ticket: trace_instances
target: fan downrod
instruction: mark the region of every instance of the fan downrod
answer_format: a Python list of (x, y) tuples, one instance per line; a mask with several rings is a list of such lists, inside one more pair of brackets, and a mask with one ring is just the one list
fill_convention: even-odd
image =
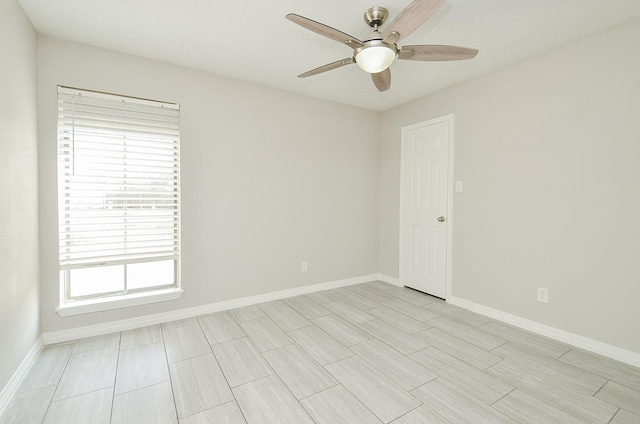
[(369, 9), (364, 13), (364, 20), (370, 27), (374, 28), (378, 27), (382, 25), (386, 19), (388, 15), (388, 10), (383, 7), (373, 7)]

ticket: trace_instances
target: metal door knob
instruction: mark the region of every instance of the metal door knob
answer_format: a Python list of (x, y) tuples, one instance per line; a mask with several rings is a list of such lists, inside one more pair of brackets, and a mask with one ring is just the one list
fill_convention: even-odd
[(443, 216), (441, 216), (436, 219), (440, 222), (444, 222), (445, 221), (445, 217)]

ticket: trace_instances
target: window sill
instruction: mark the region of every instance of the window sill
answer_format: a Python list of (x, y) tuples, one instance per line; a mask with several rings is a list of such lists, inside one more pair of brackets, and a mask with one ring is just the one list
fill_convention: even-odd
[(171, 288), (169, 289), (159, 290), (151, 292), (141, 293), (137, 293), (120, 296), (72, 302), (62, 305), (55, 310), (62, 317), (89, 313), (124, 308), (146, 304), (179, 299), (183, 295), (183, 290), (179, 288)]

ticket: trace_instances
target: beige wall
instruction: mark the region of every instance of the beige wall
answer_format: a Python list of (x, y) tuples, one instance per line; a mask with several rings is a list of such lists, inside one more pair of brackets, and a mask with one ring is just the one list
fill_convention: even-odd
[(40, 334), (40, 321), (38, 305), (38, 257), (37, 118), (37, 39), (35, 31), (16, 0), (0, 1), (0, 49), (3, 59), (0, 68), (0, 79), (3, 83), (0, 107), (0, 193), (2, 200), (0, 211), (0, 309), (0, 388), (4, 387), (29, 351), (35, 344)]
[[(39, 92), (41, 249), (42, 289), (41, 302), (43, 331), (47, 332), (195, 306), (313, 284), (377, 273), (377, 223), (380, 114), (220, 77), (163, 63), (81, 45), (40, 37), (39, 42)], [(112, 311), (62, 318), (54, 312), (58, 299), (56, 201), (56, 88), (57, 84), (181, 103), (182, 217), (182, 282), (185, 294), (180, 300)], [(300, 273), (301, 260), (309, 260), (309, 272)]]
[[(464, 192), (454, 194), (453, 251), (453, 295), (467, 300), (639, 353), (640, 293), (640, 55), (638, 49), (640, 22), (637, 20), (383, 113), (382, 123), (380, 182), (379, 271), (384, 274), (398, 277), (399, 134), (402, 126), (455, 112), (455, 179), (464, 181)], [(550, 304), (536, 303), (537, 286), (549, 288)]]

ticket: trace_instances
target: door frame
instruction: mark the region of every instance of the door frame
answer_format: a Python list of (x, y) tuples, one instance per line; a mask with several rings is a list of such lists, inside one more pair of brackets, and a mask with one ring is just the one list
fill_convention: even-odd
[(452, 241), (453, 217), (453, 199), (455, 183), (454, 181), (455, 123), (455, 113), (449, 114), (401, 127), (400, 163), (400, 178), (399, 187), (400, 193), (398, 237), (399, 243), (399, 278), (400, 284), (404, 286), (402, 271), (402, 261), (404, 250), (401, 237), (401, 232), (403, 221), (403, 212), (404, 196), (403, 183), (406, 170), (405, 158), (406, 140), (406, 132), (413, 129), (440, 123), (444, 122), (448, 123), (449, 129), (448, 173), (447, 180), (447, 211), (446, 228), (447, 246), (446, 250), (445, 287), (445, 300), (451, 296), (452, 282), (452, 262), (453, 258)]

